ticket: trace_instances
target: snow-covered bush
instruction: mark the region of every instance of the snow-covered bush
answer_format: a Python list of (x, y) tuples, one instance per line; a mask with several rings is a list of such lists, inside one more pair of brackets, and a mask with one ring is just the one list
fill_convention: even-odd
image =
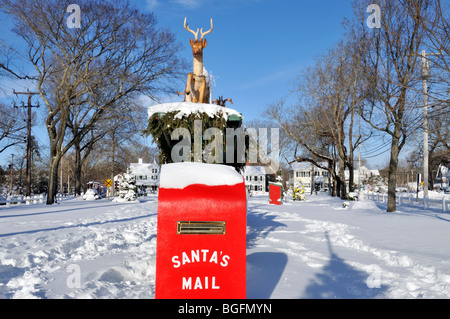
[(129, 174), (123, 174), (119, 179), (119, 195), (115, 197), (113, 201), (116, 202), (129, 202), (138, 201), (137, 198), (137, 188), (135, 179)]
[(293, 200), (296, 201), (302, 201), (306, 200), (304, 188), (304, 186), (299, 184), (300, 183), (296, 183), (293, 190)]

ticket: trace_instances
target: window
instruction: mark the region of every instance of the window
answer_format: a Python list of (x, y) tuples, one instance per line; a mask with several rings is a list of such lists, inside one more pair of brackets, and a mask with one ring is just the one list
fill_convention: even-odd
[(263, 181), (263, 176), (260, 176), (260, 181)]
[(309, 177), (311, 176), (311, 172), (309, 171), (301, 171), (300, 173), (300, 177)]

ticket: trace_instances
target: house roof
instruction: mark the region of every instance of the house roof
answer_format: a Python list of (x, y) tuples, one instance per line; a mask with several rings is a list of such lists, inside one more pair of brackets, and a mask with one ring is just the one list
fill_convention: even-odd
[(159, 168), (159, 166), (156, 162), (155, 160), (151, 163), (130, 163), (130, 173), (134, 175), (151, 175), (152, 173), (152, 169), (157, 168)]
[[(312, 163), (305, 161), (301, 162), (294, 162), (290, 164), (289, 169), (292, 170), (311, 170)], [(319, 162), (320, 163), (317, 163), (323, 167), (328, 167), (328, 162)]]
[(266, 171), (264, 166), (245, 166), (243, 174), (244, 176), (255, 175), (266, 175)]

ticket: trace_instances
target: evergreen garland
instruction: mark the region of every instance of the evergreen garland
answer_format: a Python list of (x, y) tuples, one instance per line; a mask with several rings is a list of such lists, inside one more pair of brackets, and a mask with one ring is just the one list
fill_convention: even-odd
[[(198, 112), (183, 116), (182, 118), (176, 117), (179, 111), (172, 111), (174, 112), (160, 113), (154, 113), (149, 119), (147, 128), (142, 133), (147, 137), (152, 134), (153, 143), (156, 143), (160, 151), (159, 160), (160, 164), (167, 163), (172, 163), (171, 154), (172, 148), (180, 141), (176, 140), (172, 141), (171, 136), (172, 132), (178, 128), (185, 128), (191, 133), (191, 156), (193, 158), (194, 150), (194, 123), (196, 120), (200, 120), (202, 124), (202, 135), (205, 131), (205, 130), (212, 127), (217, 128), (223, 132), (223, 141), (224, 159), (222, 164), (232, 166), (239, 172), (245, 167), (245, 163), (225, 163), (226, 142), (225, 133), (228, 127), (236, 128), (236, 126), (230, 126), (230, 123), (224, 118), (222, 113), (219, 114), (211, 118), (207, 113)], [(248, 154), (248, 138), (246, 135), (245, 144), (245, 154)], [(212, 141), (202, 141), (202, 152), (206, 145)]]

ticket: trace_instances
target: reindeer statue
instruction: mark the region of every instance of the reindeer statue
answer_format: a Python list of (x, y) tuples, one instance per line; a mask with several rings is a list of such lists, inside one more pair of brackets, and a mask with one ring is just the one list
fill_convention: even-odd
[(191, 39), (190, 44), (192, 48), (193, 58), (193, 73), (188, 74), (185, 91), (182, 93), (177, 90), (177, 95), (185, 95), (184, 102), (203, 103), (208, 103), (209, 101), (210, 89), (203, 66), (203, 50), (207, 45), (207, 40), (203, 37), (213, 31), (213, 22), (211, 18), (211, 29), (203, 33), (203, 28), (200, 29), (201, 36), (199, 40), (198, 37), (199, 29), (195, 32), (189, 28), (189, 24), (186, 23), (186, 17), (183, 24), (186, 31), (191, 32), (195, 36), (195, 40)]

